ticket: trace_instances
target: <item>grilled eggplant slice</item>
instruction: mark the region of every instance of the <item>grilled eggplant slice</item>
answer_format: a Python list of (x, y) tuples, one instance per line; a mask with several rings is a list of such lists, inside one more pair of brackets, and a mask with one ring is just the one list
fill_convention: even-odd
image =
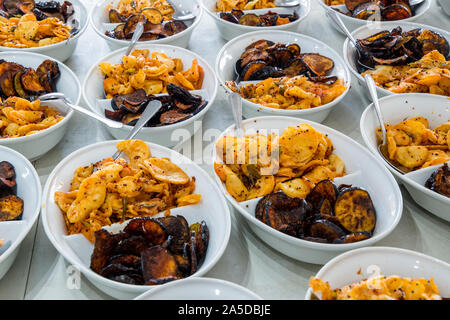
[(152, 218), (146, 217), (140, 218), (135, 218), (129, 221), (128, 225), (124, 228), (124, 232), (128, 234), (135, 235), (143, 236), (148, 242), (155, 245), (159, 245), (163, 243), (167, 240), (167, 233), (163, 225), (157, 220)]
[(202, 265), (205, 258), (209, 242), (209, 229), (205, 221), (194, 224), (190, 226), (191, 234), (191, 245), (195, 253), (197, 269)]
[(307, 68), (303, 62), (300, 58), (293, 58), (283, 70), (283, 73), (287, 76), (292, 77), (303, 74), (307, 71)]
[(442, 166), (434, 172), (433, 173), (427, 181), (426, 180), (425, 187), (426, 187), (438, 193), (447, 197), (450, 197), (450, 169), (447, 164), (448, 163), (444, 163), (444, 165)]
[(258, 15), (250, 13), (244, 15), (239, 19), (238, 24), (248, 26), (259, 26), (261, 25), (261, 21)]
[(174, 21), (170, 21), (165, 24), (164, 25), (164, 31), (166, 36), (170, 36), (181, 32), (187, 29), (187, 25), (182, 21), (178, 20), (172, 20)]
[(161, 24), (163, 21), (163, 16), (161, 12), (158, 9), (154, 8), (145, 8), (140, 12), (147, 20), (148, 21), (153, 24)]
[(392, 21), (406, 19), (412, 17), (412, 13), (411, 8), (403, 3), (394, 3), (382, 9), (381, 14), (384, 20)]
[(176, 110), (169, 110), (169, 111), (162, 113), (160, 117), (160, 123), (164, 125), (176, 123), (184, 120), (191, 117), (193, 115), (188, 113), (183, 113)]
[(438, 50), (444, 57), (448, 57), (449, 55), (450, 47), (448, 42), (447, 39), (438, 33), (430, 30), (425, 30), (416, 38), (420, 41), (425, 45), (424, 42), (426, 40), (432, 40), (434, 44), (436, 44), (438, 48)]
[(324, 76), (328, 74), (334, 67), (334, 63), (332, 59), (329, 58), (316, 53), (310, 53), (302, 55), (302, 60), (307, 67), (311, 72), (317, 76)]
[(320, 205), (323, 201), (323, 199), (327, 199), (330, 204), (334, 204), (336, 200), (337, 196), (337, 190), (335, 184), (330, 180), (323, 180), (316, 184), (316, 186), (314, 187), (306, 198), (306, 201), (312, 204), (313, 208), (320, 210)]
[(231, 23), (237, 24), (239, 20), (236, 16), (229, 12), (224, 12), (220, 13), (220, 18)]
[(183, 277), (186, 277), (190, 275), (191, 270), (190, 251), (190, 247), (189, 243), (184, 243), (183, 249), (182, 253), (176, 254), (174, 254), (174, 257), (177, 263), (179, 269), (182, 274)]
[(247, 64), (244, 68), (241, 74), (241, 79), (244, 81), (249, 81), (252, 77), (253, 74), (257, 71), (267, 66), (266, 62), (261, 60), (256, 60), (258, 61), (253, 61)]
[(8, 195), (0, 199), (0, 221), (5, 221), (20, 220), (23, 212), (23, 200), (17, 196), (15, 195)]
[(0, 76), (0, 85), (1, 91), (3, 96), (8, 97), (17, 95), (14, 86), (14, 79), (16, 72), (9, 70), (8, 70)]
[(273, 58), (274, 62), (276, 66), (283, 69), (289, 65), (290, 65), (293, 55), (290, 50), (284, 47), (278, 47), (278, 48), (272, 51), (271, 49), (271, 55)]
[(184, 243), (189, 242), (189, 236), (190, 234), (189, 227), (184, 224), (178, 217), (174, 216), (168, 216), (157, 219), (164, 227), (168, 235), (173, 237), (171, 242), (168, 248), (171, 252), (178, 253), (182, 253), (184, 248)]
[(360, 3), (352, 12), (352, 17), (359, 19), (367, 20), (368, 19), (378, 12), (380, 12), (380, 6), (377, 4), (373, 2), (367, 1), (369, 2)]
[(148, 247), (148, 244), (145, 238), (142, 236), (133, 235), (124, 239), (119, 242), (114, 252), (115, 255), (120, 254), (128, 254), (135, 255), (139, 256), (142, 252), (144, 250)]
[(10, 163), (6, 161), (2, 161), (1, 163), (0, 161), (0, 198), (1, 198), (8, 195), (15, 195), (16, 193), (16, 182), (15, 178), (16, 176), (14, 168)]
[(100, 275), (109, 279), (112, 279), (118, 277), (116, 276), (127, 275), (132, 276), (132, 275), (136, 276), (140, 276), (139, 275), (138, 271), (133, 268), (128, 267), (120, 264), (109, 264), (103, 268), (100, 272)]
[(297, 44), (291, 44), (287, 46), (287, 48), (291, 53), (294, 57), (296, 57), (301, 54), (301, 49), (299, 45)]
[(309, 226), (307, 231), (307, 235), (315, 238), (319, 238), (326, 239), (330, 243), (339, 238), (345, 236), (345, 232), (341, 228), (335, 224), (327, 220), (323, 219), (319, 219), (314, 222)]
[[(121, 121), (123, 124), (131, 126), (135, 126), (142, 114), (140, 113), (136, 114), (130, 113), (126, 114), (123, 110), (120, 110), (120, 112), (124, 112), (125, 114), (122, 116)], [(118, 114), (117, 116), (119, 116)], [(105, 111), (106, 113), (106, 110)]]
[(371, 233), (375, 227), (376, 221), (376, 214), (375, 209), (369, 194), (367, 191), (359, 188), (348, 188), (341, 192), (338, 196), (334, 205), (334, 213), (344, 228), (350, 232), (360, 232), (365, 231)]
[(319, 214), (322, 215), (327, 215), (332, 216), (333, 212), (333, 208), (332, 204), (329, 199), (325, 198), (323, 198), (319, 205), (318, 210)]
[(111, 23), (121, 23), (126, 21), (126, 19), (121, 15), (120, 14), (117, 10), (113, 9), (111, 9), (108, 14), (110, 24)]
[(186, 105), (190, 105), (194, 107), (199, 106), (202, 102), (202, 97), (200, 96), (191, 94), (189, 91), (181, 87), (174, 84), (168, 84), (167, 88), (167, 92), (176, 100)]
[(27, 98), (28, 96), (28, 95), (25, 91), (22, 86), (21, 79), (23, 73), (24, 72), (20, 71), (16, 73), (14, 77), (14, 88), (18, 96), (22, 98)]
[(166, 249), (158, 245), (150, 248), (145, 249), (142, 253), (141, 257), (142, 261), (142, 271), (145, 284), (155, 284), (160, 283), (159, 281), (165, 282), (165, 279), (176, 279), (180, 277), (180, 273), (177, 262), (173, 255)]
[(350, 11), (353, 11), (357, 6), (371, 0), (345, 0), (345, 4), (346, 8)]
[(33, 95), (40, 95), (44, 93), (45, 91), (44, 87), (40, 84), (38, 75), (37, 74), (35, 70), (31, 68), (26, 68), (23, 73), (21, 77), (21, 81), (22, 87), (28, 94)]
[(99, 273), (106, 265), (109, 260), (113, 254), (117, 245), (123, 238), (125, 234), (117, 234), (113, 235), (104, 229), (100, 229), (94, 233), (95, 239), (94, 248), (93, 252), (91, 256), (91, 262), (90, 267), (94, 272)]
[(139, 89), (130, 94), (119, 96), (117, 95), (113, 97), (113, 104), (121, 110), (135, 114), (141, 112), (142, 112), (149, 100), (147, 95), (144, 89)]
[(141, 268), (141, 258), (138, 256), (130, 254), (120, 254), (118, 255), (112, 256), (108, 261), (107, 265), (116, 264), (121, 265), (138, 270)]
[(245, 15), (245, 13), (241, 10), (235, 9), (233, 8), (230, 13), (237, 19), (236, 24), (237, 22), (241, 17)]
[(362, 241), (370, 238), (371, 236), (371, 234), (367, 232), (358, 232), (356, 233), (352, 233), (344, 236), (340, 238), (335, 240), (333, 243), (339, 243), (337, 244), (344, 243), (352, 243)]
[(145, 22), (145, 17), (141, 15), (136, 15), (136, 14), (130, 16), (125, 23), (125, 25), (123, 31), (126, 39), (131, 39), (134, 32), (135, 31), (138, 24), (141, 20), (144, 24)]

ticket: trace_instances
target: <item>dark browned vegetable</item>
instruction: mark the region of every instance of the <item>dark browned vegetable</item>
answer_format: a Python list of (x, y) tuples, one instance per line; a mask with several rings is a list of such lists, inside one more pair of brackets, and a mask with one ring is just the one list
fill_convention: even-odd
[(131, 39), (134, 32), (135, 31), (138, 24), (141, 20), (144, 24), (145, 22), (145, 18), (144, 16), (135, 14), (136, 15), (131, 15), (127, 20), (124, 27), (123, 31), (126, 39)]
[(261, 23), (261, 21), (258, 15), (250, 13), (251, 14), (246, 14), (241, 17), (238, 22), (239, 24), (247, 26), (259, 26)]
[(17, 2), (17, 7), (21, 12), (25, 14), (32, 13), (32, 11), (35, 7), (35, 3), (34, 0), (23, 0)]
[(314, 208), (319, 209), (321, 204), (325, 198), (328, 200), (330, 204), (334, 204), (336, 200), (337, 196), (337, 190), (335, 184), (330, 180), (323, 180), (316, 184), (316, 185), (311, 191), (306, 198), (306, 201), (311, 204)]
[(148, 102), (148, 97), (144, 89), (139, 89), (130, 94), (124, 95), (119, 96), (119, 95), (113, 97), (112, 104), (114, 104), (114, 108), (116, 108), (124, 111), (129, 112), (136, 114), (137, 113), (142, 112), (145, 106)]
[(208, 246), (209, 242), (209, 230), (207, 226), (205, 221), (195, 224), (190, 227), (191, 233), (191, 245), (195, 254), (197, 267), (199, 267), (203, 264)]
[(310, 53), (302, 55), (302, 60), (309, 70), (314, 74), (318, 76), (324, 76), (328, 74), (334, 67), (334, 63), (332, 59), (329, 58), (316, 53)]
[(368, 1), (369, 0), (345, 0), (345, 5), (349, 11), (353, 11), (357, 6)]
[(170, 36), (181, 32), (187, 29), (187, 25), (182, 21), (178, 20), (172, 20), (174, 21), (170, 21), (165, 24), (164, 25), (164, 29), (166, 36)]
[(389, 21), (406, 19), (412, 17), (412, 12), (410, 7), (403, 3), (396, 3), (388, 6), (382, 9), (381, 13), (384, 20), (389, 20)]
[(14, 88), (18, 96), (22, 98), (27, 98), (28, 96), (28, 95), (25, 91), (22, 86), (21, 79), (23, 73), (21, 70), (14, 75)]
[(123, 237), (123, 234), (113, 235), (102, 228), (94, 233), (95, 239), (94, 248), (93, 252), (91, 256), (91, 262), (90, 267), (94, 272), (99, 273), (106, 265), (111, 256), (112, 256), (116, 246), (120, 241)]
[(371, 236), (371, 234), (367, 232), (358, 232), (356, 233), (351, 233), (340, 238), (335, 240), (334, 243), (352, 243), (362, 241), (370, 238)]
[(435, 171), (433, 173), (427, 181), (426, 180), (425, 187), (426, 187), (444, 196), (449, 197), (450, 197), (450, 168), (449, 168), (447, 163), (443, 163), (445, 164), (439, 168)]
[(35, 70), (31, 68), (26, 68), (23, 73), (21, 77), (21, 81), (22, 87), (28, 94), (33, 95), (39, 95), (45, 92), (45, 91), (44, 87), (40, 84), (38, 75), (37, 74)]
[(10, 71), (8, 71), (0, 75), (0, 85), (1, 91), (3, 96), (8, 97), (17, 95), (14, 86), (14, 77), (16, 72)]
[(142, 271), (145, 284), (150, 285), (154, 284), (158, 284), (166, 282), (166, 279), (174, 280), (180, 277), (180, 273), (177, 262), (173, 255), (166, 249), (160, 246), (153, 246), (153, 247), (145, 249), (142, 253), (141, 257), (142, 261)]
[(327, 239), (328, 242), (332, 242), (337, 239), (341, 237), (345, 236), (345, 232), (339, 227), (335, 224), (327, 220), (319, 219), (312, 223), (309, 227), (307, 231), (307, 235), (312, 237), (317, 238)]
[(287, 65), (283, 70), (284, 75), (291, 77), (292, 77), (303, 74), (307, 71), (307, 67), (306, 66), (300, 58), (295, 58), (290, 61), (289, 61)]
[(16, 185), (16, 179), (15, 181), (16, 175), (15, 170), (11, 163), (10, 163), (6, 161), (2, 161), (1, 163), (0, 161), (0, 187), (5, 186), (11, 188), (15, 187)]
[(352, 17), (359, 19), (367, 20), (367, 19), (371, 18), (374, 14), (379, 13), (380, 13), (380, 7), (378, 4), (371, 2), (363, 2), (365, 3), (360, 3), (352, 12)]
[(172, 242), (168, 245), (170, 250), (175, 253), (183, 253), (184, 245), (187, 242), (189, 242), (189, 236), (190, 234), (189, 227), (185, 225), (181, 219), (176, 216), (168, 216), (157, 219), (164, 227), (168, 235), (172, 237)]
[(287, 48), (291, 53), (294, 57), (300, 55), (301, 51), (301, 49), (299, 45), (297, 44), (291, 44), (287, 46)]
[(193, 114), (188, 114), (175, 110), (170, 110), (161, 114), (160, 119), (160, 123), (164, 125), (173, 124), (184, 120), (191, 117), (192, 115)]
[(359, 188), (348, 188), (341, 192), (337, 198), (334, 207), (334, 214), (339, 220), (342, 226), (347, 230), (351, 232), (360, 232), (364, 231), (368, 232), (372, 232), (375, 227), (376, 221), (376, 216), (375, 209), (369, 194), (367, 191)]
[(155, 8), (144, 8), (141, 12), (141, 13), (147, 20), (148, 21), (153, 24), (161, 24), (163, 21), (163, 16), (159, 10)]
[(113, 9), (111, 9), (108, 14), (109, 18), (109, 22), (112, 23), (120, 23), (125, 22), (126, 19), (121, 15), (120, 14), (117, 10)]
[(257, 71), (268, 65), (264, 61), (260, 60), (256, 60), (258, 61), (253, 61), (246, 65), (242, 72), (242, 80), (244, 81), (248, 81), (252, 79), (252, 75)]
[(221, 13), (220, 14), (220, 18), (226, 21), (233, 23), (238, 23), (239, 19), (236, 16), (229, 12), (223, 12)]

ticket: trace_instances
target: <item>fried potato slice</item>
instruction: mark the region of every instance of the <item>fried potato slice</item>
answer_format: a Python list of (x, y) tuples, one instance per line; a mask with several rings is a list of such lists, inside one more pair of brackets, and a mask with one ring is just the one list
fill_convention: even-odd
[(272, 176), (262, 176), (257, 180), (255, 184), (249, 191), (249, 193), (247, 199), (248, 200), (256, 198), (261, 197), (270, 193), (274, 190), (275, 184), (275, 180), (274, 176), (270, 175)]
[(335, 176), (334, 172), (328, 167), (324, 166), (317, 166), (311, 171), (305, 174), (304, 177), (306, 178), (313, 183), (317, 183), (323, 180), (333, 180)]
[(426, 162), (428, 156), (429, 150), (424, 146), (403, 146), (397, 148), (395, 155), (395, 160), (402, 165), (407, 168), (412, 169), (422, 165)]
[(301, 178), (297, 178), (289, 180), (277, 184), (276, 189), (280, 190), (287, 195), (291, 197), (295, 197), (303, 199), (305, 199), (308, 194), (310, 193), (311, 189), (310, 185), (307, 183)]
[(301, 167), (311, 160), (314, 156), (322, 139), (323, 136), (308, 124), (301, 124), (296, 127), (289, 127), (284, 130), (279, 140), (279, 143), (282, 149), (280, 157), (280, 163), (285, 166), (290, 167)]
[(91, 212), (99, 208), (103, 203), (105, 199), (106, 195), (106, 183), (102, 179), (97, 176), (92, 176), (85, 179), (81, 184), (75, 200), (71, 205), (67, 211), (67, 217), (70, 222), (73, 223), (79, 222), (83, 220), (88, 217)]
[(125, 140), (117, 143), (117, 149), (125, 153), (129, 158), (131, 164), (133, 168), (138, 168), (138, 165), (143, 163), (143, 161), (148, 159), (151, 157), (151, 153), (147, 143), (141, 140)]
[(188, 175), (178, 166), (169, 160), (161, 158), (151, 158), (143, 161), (144, 166), (151, 175), (157, 180), (174, 184), (179, 185), (188, 183), (190, 179)]

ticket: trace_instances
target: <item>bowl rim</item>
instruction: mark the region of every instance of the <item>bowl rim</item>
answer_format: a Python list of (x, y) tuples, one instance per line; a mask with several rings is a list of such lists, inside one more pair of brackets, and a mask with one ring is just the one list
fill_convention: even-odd
[(249, 289), (243, 286), (230, 281), (220, 279), (204, 277), (197, 277), (193, 278), (188, 278), (182, 279), (178, 281), (174, 281), (158, 286), (153, 289), (149, 290), (134, 298), (134, 300), (151, 300), (154, 295), (169, 288), (180, 286), (183, 286), (183, 284), (198, 283), (208, 285), (218, 285), (222, 287), (228, 287), (236, 289), (246, 294), (254, 300), (262, 300), (262, 298), (258, 295)]
[[(49, 175), (45, 184), (41, 203), (42, 211), (42, 223), (46, 234), (49, 240), (62, 257), (68, 261), (77, 268), (92, 281), (116, 290), (125, 292), (142, 293), (144, 289), (150, 289), (160, 286), (144, 285), (135, 285), (122, 283), (105, 278), (91, 270), (90, 268), (70, 257), (66, 253), (56, 240), (49, 227), (47, 199), (54, 179), (59, 171), (75, 156), (81, 154), (90, 152), (91, 154), (98, 146), (105, 145), (114, 145), (123, 140), (107, 140), (91, 144), (74, 151), (61, 160)], [(231, 216), (229, 208), (223, 194), (208, 173), (193, 161), (181, 154), (176, 152), (186, 163), (192, 166), (203, 174), (212, 186), (217, 192), (221, 200), (225, 213), (224, 217), (226, 222), (224, 226), (224, 238), (209, 265), (202, 264), (195, 274), (183, 279), (200, 277), (211, 270), (219, 261), (228, 245), (231, 233)], [(143, 141), (151, 148), (159, 148), (171, 155), (174, 151), (166, 147), (146, 141)]]
[[(386, 23), (398, 21), (407, 22), (413, 21), (419, 18), (427, 12), (431, 7), (432, 0), (424, 0), (426, 1), (422, 4), (426, 6), (425, 7), (421, 13), (420, 11), (420, 13), (405, 19), (388, 21), (376, 21), (376, 23), (386, 24), (384, 23)], [(367, 20), (355, 18), (355, 17), (348, 16), (340, 12), (338, 12), (339, 16), (344, 19), (350, 21), (359, 23), (363, 25), (363, 26), (367, 25)], [(324, 3), (323, 0), (317, 0), (321, 6), (327, 10), (332, 10), (332, 8)]]
[[(401, 174), (394, 169), (377, 153), (376, 154), (373, 146), (369, 142), (366, 128), (364, 126), (365, 121), (368, 117), (369, 113), (372, 108), (373, 103), (370, 103), (365, 109), (362, 114), (360, 120), (360, 130), (363, 140), (370, 152), (374, 154), (378, 160), (382, 162), (395, 177), (406, 183), (411, 186), (420, 191), (425, 195), (431, 197), (436, 200), (445, 202), (450, 205), (450, 198), (448, 198), (423, 186), (417, 182)], [(384, 101), (389, 100), (398, 99), (402, 99), (406, 97), (410, 100), (419, 97), (429, 99), (431, 94), (423, 93), (404, 93), (402, 94), (398, 94), (386, 96), (379, 99), (381, 106)], [(449, 98), (445, 96), (434, 95), (431, 97), (444, 101), (448, 101)], [(401, 108), (407, 105), (403, 103), (399, 103), (396, 108)], [(441, 164), (443, 163), (431, 166), (437, 168), (443, 165)], [(446, 162), (450, 164), (450, 160)]]
[[(52, 60), (58, 63), (58, 67), (66, 72), (71, 81), (75, 83), (75, 87), (77, 88), (77, 96), (76, 100), (75, 105), (78, 105), (80, 101), (82, 93), (81, 86), (80, 82), (78, 78), (72, 70), (59, 60), (53, 58), (39, 53), (23, 51), (13, 50), (15, 51), (0, 52), (0, 57), (3, 55), (17, 55), (34, 56), (43, 60)], [(0, 145), (12, 145), (16, 143), (38, 139), (43, 136), (50, 134), (54, 131), (68, 122), (74, 114), (74, 110), (68, 107), (68, 111), (64, 118), (56, 124), (48, 128), (28, 136), (9, 138), (0, 139)]]
[[(249, 26), (232, 23), (223, 19), (219, 18), (215, 13), (208, 9), (206, 5), (203, 0), (198, 1), (203, 10), (217, 22), (223, 23), (228, 26), (233, 27), (241, 31), (248, 32), (255, 31), (263, 29), (264, 31), (269, 30), (283, 30), (287, 28), (292, 27), (297, 25), (308, 16), (311, 10), (311, 0), (303, 0), (306, 2), (305, 13), (296, 20), (283, 25), (258, 27), (259, 26)], [(275, 9), (273, 8), (265, 8), (268, 10)]]
[[(325, 272), (327, 272), (331, 269), (336, 265), (343, 261), (352, 256), (356, 256), (362, 253), (381, 253), (386, 252), (394, 254), (399, 253), (411, 256), (412, 257), (419, 257), (428, 260), (446, 267), (450, 269), (450, 265), (444, 261), (429, 255), (419, 252), (407, 249), (395, 247), (377, 246), (373, 246), (371, 247), (364, 247), (351, 250), (343, 253), (335, 257), (330, 260), (324, 265), (321, 268), (314, 277), (321, 278)], [(312, 291), (311, 288), (308, 287), (304, 300), (310, 300)]]
[(1, 51), (16, 51), (31, 52), (36, 53), (43, 52), (48, 50), (57, 49), (60, 47), (78, 39), (86, 30), (88, 26), (89, 22), (88, 17), (89, 11), (83, 1), (79, 0), (70, 0), (77, 3), (77, 5), (83, 8), (86, 14), (86, 20), (84, 24), (76, 35), (65, 40), (57, 43), (43, 46), (39, 47), (19, 48), (15, 48), (3, 46), (0, 46)]
[[(153, 52), (152, 46), (162, 47), (164, 49), (184, 52), (194, 56), (202, 67), (206, 67), (210, 72), (214, 80), (214, 87), (213, 92), (207, 104), (200, 112), (185, 120), (171, 124), (158, 127), (144, 127), (141, 129), (141, 133), (163, 132), (169, 130), (173, 130), (187, 125), (204, 116), (207, 111), (211, 108), (215, 101), (217, 95), (219, 84), (214, 70), (205, 59), (196, 53), (187, 49), (167, 44), (156, 44), (154, 43), (150, 44), (140, 43), (135, 46), (135, 49), (148, 49)], [(111, 52), (94, 63), (87, 73), (84, 79), (81, 90), (83, 98), (90, 110), (100, 116), (106, 119), (104, 113), (99, 113), (91, 103), (87, 95), (88, 82), (98, 68), (99, 63), (112, 58), (121, 52), (125, 53), (128, 47), (124, 47)], [(122, 131), (124, 130), (131, 131), (135, 126), (124, 125), (122, 128), (116, 129)]]
[[(302, 38), (306, 41), (314, 42), (323, 46), (335, 54), (336, 58), (342, 65), (342, 69), (345, 74), (344, 80), (347, 87), (343, 93), (332, 101), (326, 104), (314, 108), (293, 110), (279, 109), (269, 107), (254, 103), (246, 99), (242, 99), (244, 105), (255, 110), (273, 114), (287, 116), (306, 115), (320, 112), (328, 109), (338, 104), (348, 93), (351, 87), (351, 75), (348, 69), (349, 69), (347, 65), (338, 52), (323, 42), (312, 37), (304, 34), (283, 30), (274, 30), (269, 34), (273, 35), (278, 33), (292, 36)], [(263, 29), (262, 31), (258, 31), (246, 33), (234, 38), (226, 43), (218, 53), (215, 63), (215, 73), (220, 85), (225, 89), (226, 93), (230, 93), (231, 91), (222, 80), (222, 77), (219, 68), (221, 58), (226, 50), (242, 39), (266, 35), (266, 33)]]
[[(194, 30), (199, 23), (202, 17), (203, 13), (203, 8), (199, 5), (199, 12), (194, 21), (188, 28), (178, 33), (163, 39), (150, 40), (142, 41), (138, 41), (137, 44), (169, 44), (174, 41), (188, 35)], [(97, 10), (104, 9), (106, 3), (112, 2), (114, 0), (104, 0), (94, 5), (89, 14), (88, 22), (96, 33), (105, 40), (117, 45), (128, 46), (131, 40), (124, 40), (116, 39), (109, 37), (100, 31), (96, 26), (93, 19), (94, 14)]]
[[(37, 187), (36, 190), (32, 190), (32, 192), (36, 192), (37, 198), (36, 202), (37, 206), (33, 209), (33, 213), (26, 226), (22, 230), (19, 236), (4, 253), (0, 255), (0, 264), (8, 259), (9, 256), (20, 246), (24, 239), (29, 233), (31, 229), (35, 224), (40, 214), (42, 198), (42, 187), (39, 176), (36, 170), (30, 161), (24, 156), (20, 153), (6, 146), (0, 145), (0, 151), (9, 153), (20, 159), (25, 163), (25, 167), (31, 172), (32, 178), (35, 184), (33, 187)], [(27, 221), (22, 219), (21, 221)]]
[[(348, 136), (332, 128), (310, 120), (299, 118), (280, 116), (264, 116), (251, 118), (244, 120), (243, 124), (255, 122), (261, 120), (268, 120), (284, 122), (288, 119), (299, 123), (307, 123), (319, 130), (323, 127), (327, 128), (332, 134), (340, 137), (361, 151), (366, 153), (372, 159), (374, 163), (379, 165), (381, 170), (385, 172), (385, 176), (390, 182), (393, 187), (397, 201), (397, 209), (394, 214), (392, 224), (386, 227), (386, 229), (368, 239), (357, 242), (345, 244), (339, 244), (319, 243), (305, 240), (293, 237), (276, 230), (265, 224), (245, 210), (226, 190), (222, 182), (214, 170), (214, 162), (216, 158), (216, 151), (214, 147), (213, 154), (212, 173), (216, 182), (227, 199), (237, 211), (255, 226), (270, 234), (270, 235), (291, 245), (299, 247), (304, 247), (321, 251), (329, 251), (334, 252), (345, 251), (364, 246), (368, 246), (381, 240), (391, 233), (396, 227), (402, 217), (403, 209), (403, 198), (399, 187), (393, 176), (386, 167), (381, 164), (371, 152)], [(222, 131), (214, 143), (216, 144), (219, 139), (228, 131), (236, 125), (233, 124)]]
[[(438, 32), (446, 36), (450, 43), (450, 32), (436, 27), (419, 23), (406, 21), (402, 20), (396, 21), (386, 21), (382, 27), (387, 27), (391, 28), (395, 25), (404, 28), (417, 28), (426, 29)], [(342, 51), (343, 58), (347, 67), (360, 82), (365, 82), (365, 81), (361, 74), (353, 67), (348, 58), (349, 53), (354, 51), (354, 47), (350, 42), (348, 38), (346, 38), (343, 44), (343, 53)], [(397, 93), (394, 93), (386, 89), (376, 86), (377, 90), (385, 95), (397, 95)], [(351, 34), (354, 38), (356, 34), (363, 30), (369, 29), (368, 25), (364, 25), (355, 29)], [(382, 29), (378, 28), (374, 28), (374, 32)], [(431, 93), (425, 93), (428, 95), (436, 95)], [(411, 92), (407, 94), (412, 94)]]

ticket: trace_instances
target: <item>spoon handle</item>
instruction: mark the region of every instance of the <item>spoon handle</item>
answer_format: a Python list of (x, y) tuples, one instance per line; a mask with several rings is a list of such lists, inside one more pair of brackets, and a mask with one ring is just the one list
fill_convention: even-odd
[(327, 10), (326, 14), (346, 35), (349, 39), (354, 45), (356, 48), (357, 44), (357, 43), (355, 39), (345, 25), (342, 20), (339, 16), (338, 12), (334, 11), (336, 10), (330, 9), (332, 10)]
[(144, 25), (142, 21), (140, 21), (136, 27), (132, 37), (131, 42), (126, 52), (126, 56), (130, 55), (134, 48), (138, 40), (139, 40), (143, 33), (144, 29)]
[(243, 136), (242, 117), (242, 98), (238, 93), (234, 92), (233, 92), (229, 94), (229, 99), (232, 109), (232, 111), (236, 127), (236, 129), (238, 137), (242, 137)]
[(364, 77), (367, 86), (377, 115), (382, 133), (382, 137), (383, 141), (382, 145), (386, 145), (386, 131), (380, 107), (376, 90), (376, 85), (372, 77), (368, 74), (367, 73)]
[[(127, 138), (124, 140), (129, 140), (133, 139), (149, 120), (158, 112), (162, 105), (160, 101), (158, 100), (152, 100), (147, 106), (139, 119)], [(117, 151), (113, 156), (114, 161), (115, 160), (120, 156), (121, 152)]]
[(123, 124), (120, 122), (115, 121), (105, 118), (102, 117), (97, 114), (79, 106), (72, 104), (67, 101), (67, 99), (63, 99), (64, 103), (72, 109), (78, 112), (88, 116), (94, 119), (103, 123), (109, 127), (112, 128), (122, 128)]

